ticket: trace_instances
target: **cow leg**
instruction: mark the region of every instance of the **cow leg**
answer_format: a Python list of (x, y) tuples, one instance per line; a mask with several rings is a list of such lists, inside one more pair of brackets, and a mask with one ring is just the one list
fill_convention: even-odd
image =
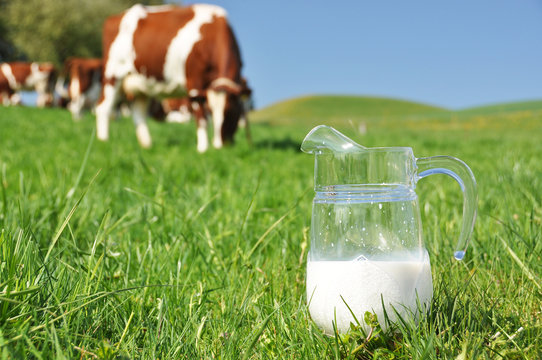
[(46, 94), (38, 92), (38, 94), (36, 104), (37, 107), (45, 107), (48, 100), (48, 98)]
[(77, 96), (72, 98), (72, 99), (68, 105), (68, 108), (72, 115), (73, 120), (80, 120), (82, 111), (85, 101), (85, 96), (81, 94)]
[(146, 120), (148, 105), (148, 99), (141, 97), (137, 97), (134, 101), (132, 105), (132, 115), (135, 127), (136, 127), (136, 133), (139, 144), (144, 148), (150, 148), (152, 144), (150, 133), (147, 125)]
[(223, 145), (221, 133), (222, 127), (224, 120), (224, 114), (226, 103), (227, 94), (225, 91), (221, 91), (209, 90), (207, 93), (207, 100), (211, 111), (213, 122), (213, 146), (218, 149), (222, 147)]
[(1, 93), (0, 94), (0, 99), (2, 100), (2, 104), (5, 106), (13, 105), (12, 104), (11, 99), (13, 95), (14, 94), (10, 91), (5, 91)]
[(197, 150), (201, 153), (206, 152), (209, 146), (207, 128), (207, 121), (205, 118), (201, 118), (197, 120)]
[(208, 126), (207, 120), (204, 109), (203, 99), (198, 99), (191, 102), (192, 111), (194, 115), (196, 121), (197, 127), (197, 151), (202, 153), (208, 150), (209, 145), (207, 128)]
[(119, 89), (121, 81), (115, 82), (108, 82), (104, 84), (101, 102), (97, 105), (96, 110), (96, 118), (97, 134), (97, 138), (102, 141), (107, 141), (109, 137), (109, 122), (111, 118), (113, 113), (113, 109), (118, 97)]
[(79, 77), (73, 76), (70, 82), (69, 89), (68, 89), (71, 100), (68, 105), (68, 109), (72, 115), (72, 120), (80, 120), (82, 110), (84, 102), (84, 98), (81, 92)]
[(22, 101), (22, 99), (19, 93), (17, 91), (10, 96), (10, 99), (11, 105), (21, 105)]
[(35, 85), (35, 89), (38, 96), (37, 97), (36, 107), (44, 107), (51, 103), (52, 101), (52, 97), (47, 88), (47, 83), (44, 83), (40, 82)]

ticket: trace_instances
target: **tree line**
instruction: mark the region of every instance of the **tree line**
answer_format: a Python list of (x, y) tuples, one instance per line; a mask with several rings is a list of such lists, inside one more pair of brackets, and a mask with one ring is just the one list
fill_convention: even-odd
[(102, 27), (107, 16), (122, 12), (136, 3), (143, 3), (147, 5), (163, 4), (162, 0), (137, 1), (133, 0), (0, 0), (0, 62), (19, 60), (51, 62), (58, 66), (62, 65), (66, 58), (73, 56), (84, 57), (101, 57), (102, 53), (101, 45)]

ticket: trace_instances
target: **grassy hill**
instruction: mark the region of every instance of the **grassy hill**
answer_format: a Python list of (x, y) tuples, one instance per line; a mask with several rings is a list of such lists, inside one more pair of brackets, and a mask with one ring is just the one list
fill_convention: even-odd
[(361, 122), (374, 131), (379, 129), (385, 132), (409, 129), (416, 132), (428, 130), (451, 130), (467, 131), (474, 130), (503, 129), (513, 127), (519, 127), (527, 130), (532, 129), (540, 129), (542, 116), (542, 100), (498, 104), (454, 110), (409, 101), (386, 98), (353, 96), (339, 96), (321, 95), (295, 98), (280, 102), (256, 111), (251, 114), (251, 120), (256, 123), (261, 123), (273, 125), (289, 125), (306, 129), (319, 124), (331, 125), (348, 132), (348, 129), (357, 129)]
[(254, 112), (250, 118), (257, 122), (288, 123), (292, 121), (304, 123), (317, 123), (322, 121), (336, 123), (346, 123), (350, 121), (365, 121), (377, 118), (390, 118), (394, 117), (435, 113), (440, 113), (447, 110), (446, 109), (419, 103), (396, 99), (372, 97), (329, 95), (320, 95), (295, 98), (280, 102)]
[(467, 114), (473, 114), (477, 113), (481, 114), (494, 113), (492, 114), (499, 113), (511, 112), (524, 111), (538, 111), (542, 110), (542, 100), (529, 100), (531, 101), (526, 101), (503, 103), (493, 104), (462, 109), (457, 112)]

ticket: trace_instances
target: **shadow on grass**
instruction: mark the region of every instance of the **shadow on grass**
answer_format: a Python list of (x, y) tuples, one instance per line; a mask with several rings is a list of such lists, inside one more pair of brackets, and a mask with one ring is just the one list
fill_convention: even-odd
[(301, 142), (292, 139), (288, 137), (283, 139), (267, 139), (260, 141), (254, 142), (254, 147), (260, 149), (276, 149), (287, 150), (300, 151)]

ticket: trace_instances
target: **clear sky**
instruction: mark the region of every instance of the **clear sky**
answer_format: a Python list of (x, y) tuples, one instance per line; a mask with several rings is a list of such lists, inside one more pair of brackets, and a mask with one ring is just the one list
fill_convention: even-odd
[(411, 100), (455, 109), (484, 104), (542, 98), (542, 0), (396, 0), (322, 1), (276, 0), (260, 1), (238, 0), (206, 0), (225, 8), (240, 44), (244, 63), (243, 71), (253, 89), (256, 106), (261, 107), (292, 97), (313, 94), (346, 94), (383, 96)]

